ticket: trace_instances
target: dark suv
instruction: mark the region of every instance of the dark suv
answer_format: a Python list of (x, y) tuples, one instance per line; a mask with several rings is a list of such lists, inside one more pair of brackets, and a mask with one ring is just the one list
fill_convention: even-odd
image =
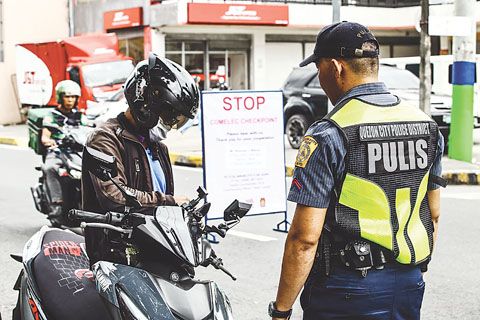
[[(322, 118), (326, 115), (329, 110), (328, 98), (320, 85), (317, 74), (317, 69), (313, 67), (306, 67), (304, 68), (296, 68), (292, 70), (283, 87), (283, 95), (285, 126), (285, 132), (292, 148), (298, 149), (307, 129), (313, 122)], [(415, 105), (419, 106), (419, 80), (412, 72), (381, 64), (379, 72), (379, 81), (384, 82), (391, 92), (399, 97), (403, 100)], [(431, 116), (437, 123), (444, 137), (448, 137), (452, 101), (450, 96), (432, 94), (431, 99)]]

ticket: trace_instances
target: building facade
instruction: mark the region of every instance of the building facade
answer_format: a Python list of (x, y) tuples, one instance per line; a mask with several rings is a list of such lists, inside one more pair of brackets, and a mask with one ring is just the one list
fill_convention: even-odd
[[(150, 1), (138, 0), (120, 1), (78, 0), (75, 9), (75, 34), (98, 32), (114, 32), (120, 37), (121, 51), (138, 61), (144, 58), (147, 52), (153, 51), (177, 62), (199, 79), (202, 89), (211, 89), (219, 86), (219, 82), (226, 81), (230, 89), (279, 89), (289, 73), (304, 57), (312, 52), (316, 35), (321, 27), (330, 23), (332, 18), (332, 8), (330, 0), (290, 0), (278, 2), (214, 1), (192, 1), (182, 0)], [(416, 29), (420, 15), (419, 1), (391, 0), (386, 1), (370, 0), (353, 1), (347, 0), (341, 6), (341, 20), (357, 21), (368, 26), (380, 40), (382, 57), (414, 56), (419, 54), (419, 34)], [(439, 37), (432, 37), (432, 54), (439, 54), (443, 42), (448, 46), (448, 41), (441, 41)], [(430, 10), (435, 11), (435, 6)]]
[(51, 41), (67, 37), (69, 32), (68, 15), (68, 0), (44, 0), (40, 1), (22, 0), (4, 0), (0, 2), (0, 71), (0, 90), (2, 98), (2, 102), (0, 105), (0, 124), (19, 123), (22, 119), (16, 93), (16, 77), (20, 77), (23, 75), (16, 75), (15, 50), (15, 45), (19, 43)]

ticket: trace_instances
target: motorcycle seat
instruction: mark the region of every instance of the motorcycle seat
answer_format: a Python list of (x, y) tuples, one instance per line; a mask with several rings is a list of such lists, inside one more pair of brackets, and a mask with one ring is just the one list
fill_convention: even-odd
[(89, 269), (89, 260), (83, 249), (84, 245), (84, 237), (59, 229), (52, 229), (45, 233), (42, 243), (42, 250), (35, 258), (33, 262), (33, 275), (39, 290), (42, 307), (49, 319), (69, 319), (74, 320), (87, 319), (91, 320), (110, 319), (108, 311), (101, 297), (96, 290), (92, 272)]

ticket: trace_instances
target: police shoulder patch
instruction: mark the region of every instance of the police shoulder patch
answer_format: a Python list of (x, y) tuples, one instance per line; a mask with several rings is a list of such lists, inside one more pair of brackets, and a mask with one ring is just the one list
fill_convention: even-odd
[(295, 165), (296, 167), (305, 168), (306, 164), (307, 164), (309, 159), (318, 145), (318, 144), (314, 138), (310, 136), (305, 136), (302, 142), (297, 155)]

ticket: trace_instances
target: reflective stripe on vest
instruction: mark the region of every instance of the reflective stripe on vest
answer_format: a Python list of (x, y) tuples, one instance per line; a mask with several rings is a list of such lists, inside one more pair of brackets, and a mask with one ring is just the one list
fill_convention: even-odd
[[(417, 108), (402, 103), (391, 107), (378, 107), (353, 99), (327, 117), (336, 124), (346, 133), (357, 137), (357, 148), (365, 148), (367, 154), (361, 154), (368, 159), (349, 159), (353, 154), (347, 153), (348, 164), (353, 166), (357, 163), (352, 161), (363, 162), (357, 166), (357, 175), (348, 168), (338, 199), (336, 219), (344, 219), (336, 223), (348, 233), (354, 234), (359, 227), (359, 237), (373, 242), (393, 252), (396, 260), (403, 264), (417, 264), (428, 259), (431, 253), (432, 233), (428, 231), (422, 220), (421, 213), (426, 221), (428, 209), (420, 210), (426, 195), (431, 160), (427, 164), (427, 144), (428, 138), (418, 139), (419, 132), (430, 137), (430, 126), (434, 126), (431, 118)], [(396, 186), (389, 185), (387, 181), (381, 185), (382, 178), (373, 179), (369, 174), (389, 174), (393, 169), (399, 177), (408, 177), (415, 172), (416, 182), (402, 181)], [(386, 170), (380, 173), (375, 165), (381, 161)], [(358, 226), (356, 221), (357, 217), (347, 216), (352, 208), (358, 215)], [(409, 147), (421, 153), (419, 156)], [(381, 158), (390, 158), (382, 162)], [(383, 142), (382, 136), (388, 137)], [(365, 172), (364, 176), (358, 172)], [(386, 194), (390, 193), (390, 200)], [(378, 125), (385, 124), (384, 128)], [(417, 141), (412, 141), (415, 136)]]

